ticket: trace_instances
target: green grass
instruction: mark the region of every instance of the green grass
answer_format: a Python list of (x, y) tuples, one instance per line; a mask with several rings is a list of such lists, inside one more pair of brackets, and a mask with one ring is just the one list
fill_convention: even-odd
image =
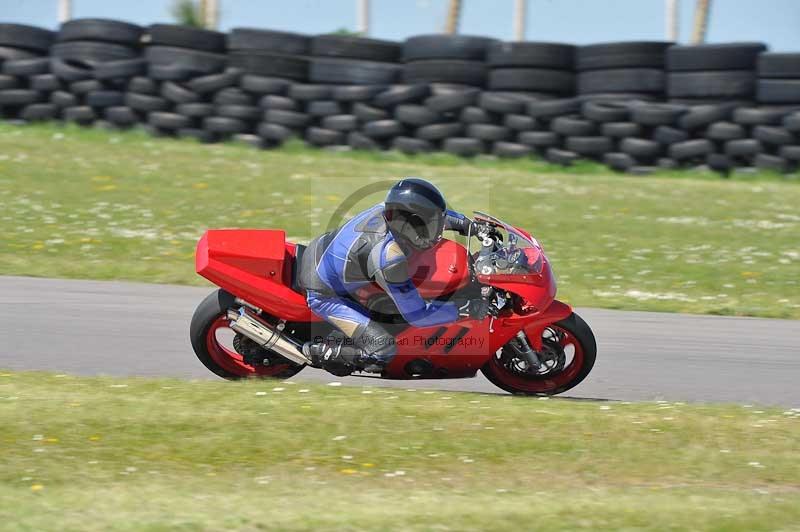
[(366, 184), (378, 191), (351, 206), (350, 211), (379, 199), (391, 180), (408, 175), (427, 177), (441, 187), (453, 207), (462, 211), (485, 210), (531, 231), (544, 244), (559, 279), (559, 296), (578, 306), (800, 318), (800, 187), (795, 176), (755, 175), (726, 180), (710, 173), (680, 172), (646, 177), (620, 176), (589, 162), (566, 170), (535, 160), (500, 161), (487, 158), (464, 160), (441, 154), (413, 158), (395, 153), (361, 153), (309, 150), (296, 143), (280, 150), (258, 151), (243, 145), (200, 145), (194, 142), (147, 138), (142, 132), (119, 133), (52, 126), (0, 126), (0, 274), (103, 279), (122, 279), (171, 283), (204, 283), (193, 272), (194, 243), (207, 227), (286, 228), (290, 238), (305, 240), (325, 230), (338, 206)]
[(0, 530), (308, 530), (533, 530), (797, 530), (800, 522), (800, 411), (740, 406), (688, 405), (681, 403), (613, 403), (397, 389), (337, 387), (286, 382), (191, 382), (162, 379), (114, 379), (0, 371)]

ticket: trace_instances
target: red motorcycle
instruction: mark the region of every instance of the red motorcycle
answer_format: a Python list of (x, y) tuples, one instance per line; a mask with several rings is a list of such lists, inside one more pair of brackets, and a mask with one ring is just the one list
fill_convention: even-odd
[[(465, 318), (450, 324), (421, 328), (414, 327), (403, 321), (389, 296), (375, 284), (352, 295), (396, 336), (397, 354), (380, 377), (386, 379), (455, 378), (474, 377), (479, 369), (499, 388), (515, 394), (559, 394), (579, 384), (592, 369), (596, 356), (596, 342), (590, 327), (567, 305), (555, 299), (556, 285), (552, 270), (540, 244), (530, 234), (479, 211), (474, 218), (481, 230), (467, 238), (467, 246), (444, 238), (433, 248), (409, 256), (409, 267), (422, 298), (449, 298), (456, 294), (479, 293), (491, 303), (495, 315), (479, 321)], [(197, 243), (196, 272), (222, 288), (204, 299), (193, 315), (190, 330), (192, 346), (200, 361), (214, 373), (229, 380), (250, 377), (290, 378), (312, 362), (301, 353), (303, 343), (314, 338), (324, 338), (335, 330), (309, 310), (302, 290), (297, 287), (297, 266), (306, 246), (285, 241), (283, 230), (208, 230)], [(474, 252), (471, 248), (474, 240), (479, 243)]]

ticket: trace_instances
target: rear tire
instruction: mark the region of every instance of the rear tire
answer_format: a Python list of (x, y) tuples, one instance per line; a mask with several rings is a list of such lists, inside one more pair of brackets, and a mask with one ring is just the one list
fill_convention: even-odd
[(227, 380), (237, 380), (251, 377), (285, 379), (293, 376), (305, 367), (287, 360), (285, 364), (276, 364), (268, 366), (251, 366), (244, 363), (243, 357), (231, 349), (220, 344), (216, 336), (216, 329), (227, 327), (226, 311), (235, 305), (235, 299), (233, 295), (223, 290), (219, 289), (208, 296), (202, 301), (193, 314), (190, 327), (190, 341), (197, 357), (210, 371)]
[(561, 342), (562, 348), (573, 344), (574, 350), (572, 360), (556, 373), (540, 376), (526, 375), (512, 371), (505, 366), (496, 354), (480, 369), (488, 380), (500, 388), (512, 394), (525, 395), (554, 395), (562, 393), (574, 387), (584, 380), (591, 370), (595, 362), (597, 349), (595, 338), (590, 328), (577, 314), (573, 313), (567, 318), (552, 325), (553, 329), (563, 333), (564, 337)]

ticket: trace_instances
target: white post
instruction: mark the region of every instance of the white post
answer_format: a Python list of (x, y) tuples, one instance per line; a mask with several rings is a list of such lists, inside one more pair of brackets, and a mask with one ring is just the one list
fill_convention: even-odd
[(357, 14), (356, 31), (365, 36), (369, 35), (369, 0), (356, 0), (356, 8)]
[(525, 39), (526, 27), (526, 22), (527, 0), (515, 0), (514, 25), (514, 37), (516, 41), (522, 41)]
[(218, 25), (219, 11), (219, 4), (218, 0), (206, 0), (205, 6), (206, 10), (204, 17), (205, 26), (210, 29), (216, 29)]
[(58, 0), (58, 17), (59, 23), (63, 23), (69, 21), (72, 17), (72, 0)]
[(670, 41), (677, 42), (679, 38), (679, 0), (665, 0), (665, 32), (666, 40)]

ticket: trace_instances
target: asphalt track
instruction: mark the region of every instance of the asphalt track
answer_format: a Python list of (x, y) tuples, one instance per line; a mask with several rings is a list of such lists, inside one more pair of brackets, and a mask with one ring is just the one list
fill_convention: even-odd
[[(800, 321), (616, 311), (578, 308), (578, 312), (594, 329), (599, 349), (596, 366), (585, 382), (566, 394), (570, 397), (618, 400), (659, 400), (705, 402), (731, 402), (800, 407)], [(84, 375), (153, 376), (217, 379), (195, 357), (188, 340), (188, 327), (194, 308), (213, 288), (204, 288), (112, 282), (0, 277), (0, 368), (16, 370), (43, 370)], [(496, 393), (500, 391), (480, 375), (472, 379), (429, 381), (386, 381), (364, 377), (337, 378), (321, 371), (306, 368), (293, 380), (327, 382), (339, 380), (347, 384), (427, 388)]]

